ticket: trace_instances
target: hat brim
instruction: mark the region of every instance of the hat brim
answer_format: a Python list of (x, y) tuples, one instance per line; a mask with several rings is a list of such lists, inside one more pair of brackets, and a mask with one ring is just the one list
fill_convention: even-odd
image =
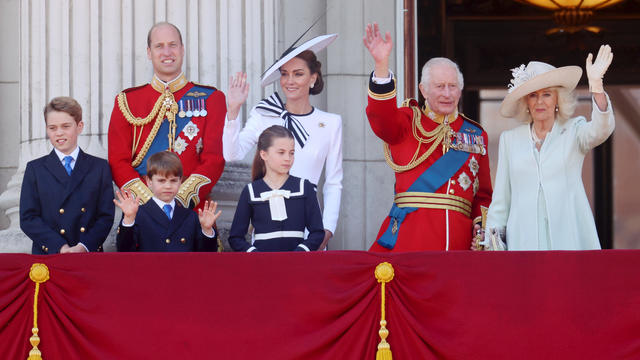
[(527, 81), (516, 88), (505, 97), (500, 107), (500, 114), (505, 117), (511, 117), (516, 116), (518, 100), (524, 96), (533, 92), (546, 88), (559, 86), (571, 91), (576, 87), (582, 75), (582, 69), (578, 66), (564, 66), (541, 74)]
[(306, 50), (310, 50), (316, 53), (325, 48), (337, 38), (338, 34), (331, 34), (327, 35), (322, 35), (309, 40), (297, 47), (274, 63), (271, 67), (265, 71), (262, 77), (261, 82), (262, 87), (266, 86), (278, 79), (280, 76), (279, 68), (283, 65), (301, 53)]

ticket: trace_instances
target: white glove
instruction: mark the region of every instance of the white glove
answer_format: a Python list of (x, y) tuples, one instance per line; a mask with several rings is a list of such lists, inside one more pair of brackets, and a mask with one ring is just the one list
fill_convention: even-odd
[(502, 240), (504, 237), (504, 228), (499, 230), (494, 228), (490, 228), (485, 233), (485, 237), (484, 241), (480, 242), (479, 244), (484, 246), (484, 251), (503, 251), (507, 250), (507, 244)]
[(597, 56), (594, 62), (592, 64), (592, 54), (589, 52), (586, 62), (586, 71), (589, 84), (590, 92), (595, 93), (604, 93), (603, 84), (603, 77), (612, 61), (613, 57), (610, 46), (608, 45), (602, 45), (599, 49)]

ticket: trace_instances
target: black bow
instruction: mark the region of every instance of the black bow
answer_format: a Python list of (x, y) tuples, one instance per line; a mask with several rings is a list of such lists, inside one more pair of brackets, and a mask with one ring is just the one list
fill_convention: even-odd
[(283, 125), (285, 127), (291, 132), (302, 149), (310, 136), (299, 120), (295, 118), (292, 114), (285, 109), (284, 104), (276, 91), (271, 96), (260, 101), (256, 108), (263, 110), (268, 114), (274, 114), (280, 117), (284, 120)]

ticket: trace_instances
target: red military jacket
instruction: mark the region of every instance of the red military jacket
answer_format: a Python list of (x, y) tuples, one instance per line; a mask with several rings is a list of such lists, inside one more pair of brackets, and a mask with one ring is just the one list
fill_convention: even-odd
[[(375, 243), (371, 247), (371, 251), (390, 252), (436, 250), (469, 250), (473, 234), (473, 224), (480, 222), (481, 206), (488, 208), (491, 200), (492, 192), (489, 163), (489, 159), (485, 149), (484, 155), (470, 153), (463, 165), (442, 185), (435, 192), (443, 204), (449, 203), (448, 195), (457, 196), (460, 201), (470, 203), (470, 214), (464, 214), (459, 211), (437, 207), (443, 205), (435, 205), (431, 208), (419, 208), (415, 211), (407, 214), (397, 231), (397, 240), (392, 250)], [(404, 165), (411, 161), (419, 144), (412, 127), (414, 111), (411, 107), (397, 107), (394, 81), (387, 84), (377, 84), (370, 80), (368, 103), (366, 111), (373, 132), (389, 146), (391, 158), (395, 164)], [(439, 144), (431, 154), (415, 168), (395, 174), (395, 194), (406, 192), (421, 174), (436, 162), (444, 154), (443, 146)], [(442, 123), (442, 116), (439, 123), (426, 115), (424, 107), (420, 112), (420, 123), (426, 132), (433, 131)], [(459, 115), (449, 120), (451, 130), (458, 132), (465, 120)], [(378, 234), (377, 240), (390, 226), (391, 217), (386, 217)], [(417, 158), (425, 153), (432, 143), (422, 143), (418, 151)], [(487, 134), (483, 130), (482, 135), (484, 145), (488, 144)]]
[[(197, 85), (213, 92), (197, 106), (207, 110), (206, 116), (192, 116), (189, 123), (175, 136), (173, 150), (181, 160), (183, 168), (183, 181), (176, 199), (185, 206), (203, 204), (211, 190), (223, 172), (225, 162), (222, 153), (222, 134), (226, 110), (226, 103), (224, 94), (214, 88)], [(141, 151), (148, 152), (148, 148), (155, 138), (148, 139), (154, 131), (155, 115), (146, 125), (134, 126), (131, 122), (145, 119), (150, 116), (158, 100), (165, 93), (165, 85), (154, 76), (153, 81), (149, 84), (124, 90), (116, 98), (109, 125), (108, 140), (108, 159), (116, 185), (121, 188), (130, 190), (145, 203), (153, 195), (142, 180), (143, 174), (139, 173), (132, 164), (138, 157)], [(174, 98), (174, 110), (178, 109), (178, 104), (183, 97), (204, 96), (202, 92), (197, 91), (196, 84), (190, 82), (182, 75), (167, 85)], [(162, 121), (168, 121), (166, 114)]]

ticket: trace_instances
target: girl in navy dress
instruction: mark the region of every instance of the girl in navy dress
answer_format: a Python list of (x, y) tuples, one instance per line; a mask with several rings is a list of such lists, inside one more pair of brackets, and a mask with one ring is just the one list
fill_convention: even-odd
[[(315, 186), (307, 180), (289, 175), (289, 171), (294, 161), (295, 144), (293, 136), (289, 130), (279, 125), (275, 125), (264, 130), (258, 138), (256, 154), (253, 161), (252, 176), (253, 182), (245, 186), (240, 197), (229, 235), (229, 243), (233, 250), (250, 252), (257, 251), (316, 251), (324, 239), (324, 229)], [(254, 228), (254, 240), (252, 245), (245, 240), (250, 222)], [(305, 241), (305, 229), (310, 233)]]

